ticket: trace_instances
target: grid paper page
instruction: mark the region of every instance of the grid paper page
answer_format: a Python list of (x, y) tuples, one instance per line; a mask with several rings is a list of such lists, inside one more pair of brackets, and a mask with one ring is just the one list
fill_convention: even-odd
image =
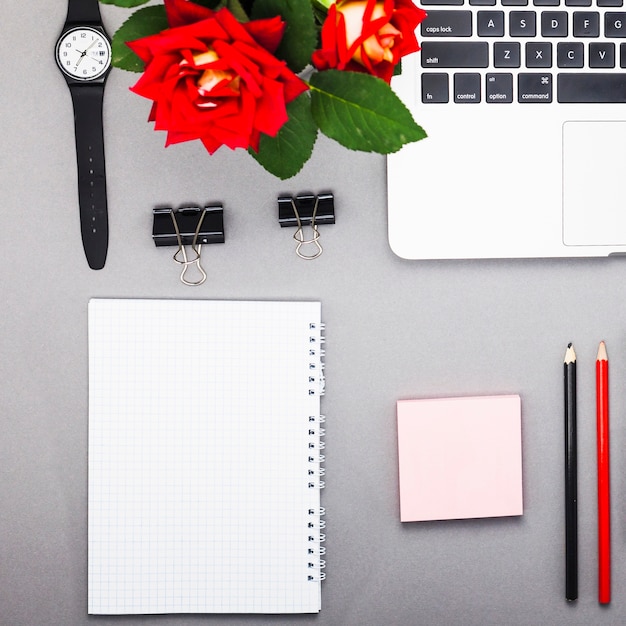
[(310, 347), (320, 343), (320, 303), (94, 299), (89, 302), (89, 398), (88, 609), (91, 614), (188, 613), (313, 613), (321, 609), (321, 588), (314, 555), (319, 555), (319, 490), (314, 478), (319, 472), (319, 430), (310, 430), (310, 422), (319, 420), (321, 369), (318, 351)]

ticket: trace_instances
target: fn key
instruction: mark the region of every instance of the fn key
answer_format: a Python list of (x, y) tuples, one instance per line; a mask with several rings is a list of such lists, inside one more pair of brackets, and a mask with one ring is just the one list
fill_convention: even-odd
[(422, 102), (426, 104), (435, 103), (445, 103), (449, 102), (449, 78), (447, 73), (424, 73), (422, 76)]

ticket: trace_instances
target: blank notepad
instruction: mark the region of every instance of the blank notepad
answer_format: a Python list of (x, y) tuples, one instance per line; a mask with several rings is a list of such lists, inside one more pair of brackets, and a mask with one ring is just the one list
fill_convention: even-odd
[(401, 400), (397, 404), (401, 522), (506, 516), (514, 516), (523, 514), (522, 491), (521, 407), (520, 397), (516, 395), (488, 396)]
[(258, 302), (94, 299), (89, 302), (89, 421), (88, 612), (94, 614), (213, 613), (307, 613), (321, 610), (322, 560), (320, 542), (321, 435), (320, 396), (323, 390), (320, 304), (311, 302)]

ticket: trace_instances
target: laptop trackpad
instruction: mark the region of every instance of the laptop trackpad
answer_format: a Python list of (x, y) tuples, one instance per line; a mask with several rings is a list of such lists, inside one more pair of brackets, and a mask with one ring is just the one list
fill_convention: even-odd
[(626, 243), (626, 157), (624, 151), (626, 144), (626, 121), (596, 121), (592, 122), (572, 121), (563, 124), (563, 236), (565, 245), (622, 245)]

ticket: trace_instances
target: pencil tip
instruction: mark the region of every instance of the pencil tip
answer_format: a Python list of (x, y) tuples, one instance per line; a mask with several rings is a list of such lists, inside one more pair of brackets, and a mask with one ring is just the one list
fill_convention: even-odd
[(601, 341), (599, 345), (597, 356), (597, 360), (608, 360), (607, 352), (605, 342)]
[(576, 355), (573, 346), (574, 345), (570, 342), (567, 347), (567, 350), (566, 350), (564, 362), (567, 364), (572, 363), (576, 361)]

